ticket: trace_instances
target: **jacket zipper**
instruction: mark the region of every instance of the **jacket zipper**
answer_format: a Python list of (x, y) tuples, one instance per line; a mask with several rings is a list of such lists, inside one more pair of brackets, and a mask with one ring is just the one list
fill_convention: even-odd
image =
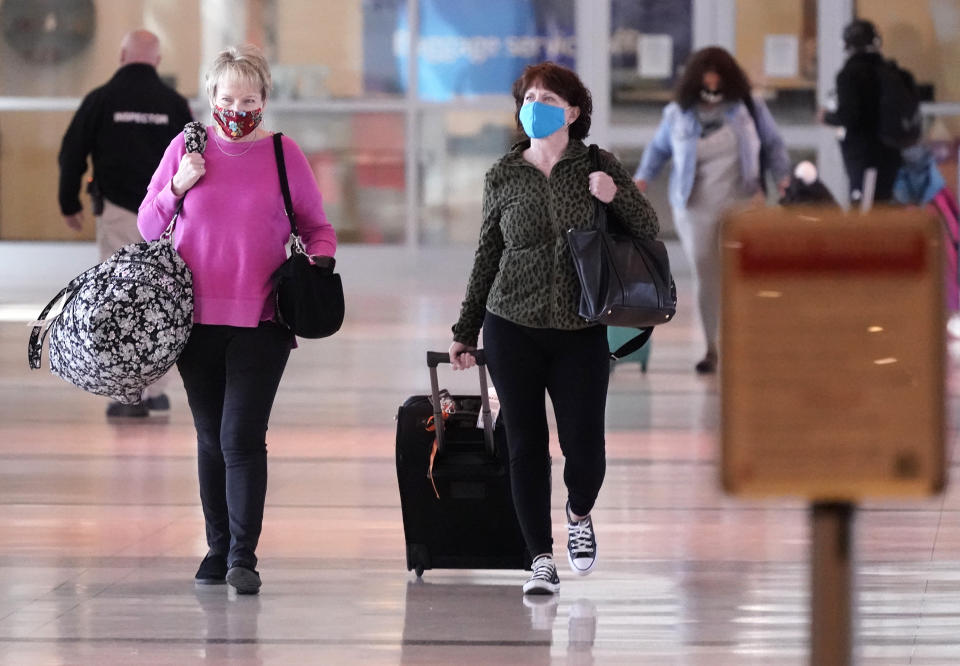
[[(556, 305), (558, 265), (558, 254), (556, 240), (551, 243), (551, 272), (548, 319), (548, 327), (556, 327), (557, 322)], [(551, 177), (557, 168), (563, 161), (575, 158), (571, 156), (562, 156), (553, 167), (550, 177), (546, 175), (535, 166), (525, 160), (521, 156), (522, 166), (534, 169), (547, 180), (548, 204), (548, 213), (550, 220), (551, 226), (556, 232), (558, 225), (553, 204), (554, 199), (551, 181)], [(561, 238), (565, 243), (565, 230), (560, 229)]]

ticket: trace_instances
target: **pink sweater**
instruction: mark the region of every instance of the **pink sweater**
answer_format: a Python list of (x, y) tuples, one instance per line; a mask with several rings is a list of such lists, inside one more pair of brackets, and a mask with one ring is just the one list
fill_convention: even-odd
[[(286, 259), (285, 246), (290, 230), (279, 183), (272, 136), (251, 143), (230, 144), (214, 136), (214, 127), (207, 127), (209, 138), (204, 156), (206, 172), (186, 194), (174, 234), (174, 246), (192, 271), (194, 284), (194, 322), (204, 324), (256, 327), (260, 321), (273, 319), (270, 275)], [(335, 256), (336, 233), (326, 219), (316, 181), (304, 154), (292, 140), (284, 136), (282, 140), (289, 184), (299, 230), (309, 255)], [(171, 180), (185, 151), (182, 132), (170, 144), (152, 179), (138, 213), (138, 226), (144, 238), (150, 241), (159, 238), (173, 216), (179, 199), (171, 191)], [(213, 144), (217, 140), (229, 153), (244, 153), (237, 156), (227, 156)]]

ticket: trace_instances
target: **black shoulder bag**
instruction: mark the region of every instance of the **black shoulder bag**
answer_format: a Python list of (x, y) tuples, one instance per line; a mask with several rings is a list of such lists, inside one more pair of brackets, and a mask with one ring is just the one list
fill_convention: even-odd
[(344, 317), (344, 297), (340, 275), (334, 272), (335, 261), (331, 258), (328, 265), (321, 266), (310, 261), (297, 228), (286, 172), (282, 143), (282, 134), (278, 132), (273, 137), (277, 167), (286, 211), (291, 227), (291, 256), (273, 273), (275, 313), (276, 321), (291, 329), (295, 335), (305, 338), (322, 338), (335, 334), (342, 325)]
[[(610, 354), (613, 359), (622, 358), (643, 346), (652, 334), (654, 325), (670, 322), (676, 311), (676, 287), (670, 271), (668, 254), (662, 241), (639, 239), (625, 233), (616, 233), (608, 229), (606, 205), (594, 198), (595, 228), (583, 230), (571, 229), (567, 232), (568, 242), (581, 286), (579, 315), (591, 323), (642, 329), (638, 335)], [(599, 148), (594, 144), (588, 149), (593, 170), (602, 170), (599, 161)]]

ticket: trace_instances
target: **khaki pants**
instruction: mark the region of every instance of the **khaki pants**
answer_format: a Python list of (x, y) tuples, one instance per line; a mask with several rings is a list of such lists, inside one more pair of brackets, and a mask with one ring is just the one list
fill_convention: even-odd
[(103, 214), (96, 218), (96, 238), (100, 261), (104, 261), (120, 248), (126, 245), (143, 241), (137, 226), (137, 214), (105, 200)]
[[(96, 217), (96, 240), (101, 262), (108, 259), (115, 251), (126, 245), (143, 241), (137, 226), (137, 214), (114, 204), (108, 200), (104, 200), (104, 211), (101, 216)], [(158, 396), (164, 393), (169, 381), (169, 372), (153, 384), (146, 388), (143, 395), (144, 399)]]

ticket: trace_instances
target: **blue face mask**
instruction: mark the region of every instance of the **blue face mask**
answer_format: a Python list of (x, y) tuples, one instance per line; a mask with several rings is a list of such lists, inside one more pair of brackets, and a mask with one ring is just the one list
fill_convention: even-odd
[(535, 101), (522, 105), (519, 114), (519, 119), (526, 134), (531, 138), (543, 138), (552, 134), (564, 126), (565, 122), (565, 114), (563, 108)]

